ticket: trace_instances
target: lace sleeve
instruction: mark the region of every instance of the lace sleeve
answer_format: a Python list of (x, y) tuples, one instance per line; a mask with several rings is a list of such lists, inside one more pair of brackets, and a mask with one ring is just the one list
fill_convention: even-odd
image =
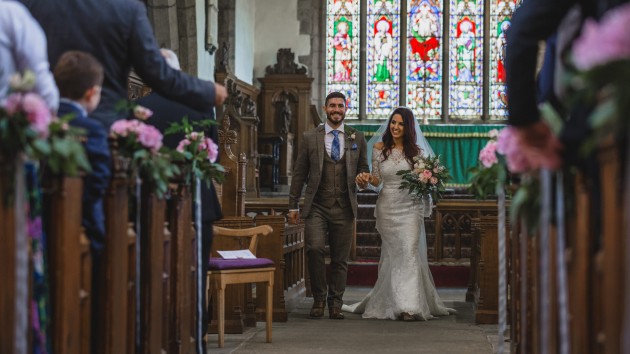
[(369, 188), (371, 189), (378, 192), (381, 188), (383, 182), (381, 176), (381, 170), (382, 150), (378, 150), (376, 148), (372, 150), (372, 155), (371, 159), (372, 165), (372, 169), (371, 173), (373, 177), (377, 178), (379, 182), (379, 186), (372, 186), (370, 183)]

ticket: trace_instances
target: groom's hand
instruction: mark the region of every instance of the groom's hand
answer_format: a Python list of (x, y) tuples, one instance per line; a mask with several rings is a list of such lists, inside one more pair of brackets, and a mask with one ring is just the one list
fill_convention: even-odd
[(360, 188), (365, 189), (367, 186), (371, 178), (371, 174), (364, 172), (362, 172), (356, 176), (355, 181)]
[(299, 215), (299, 211), (295, 210), (289, 212), (287, 215), (289, 225), (290, 224), (298, 224)]

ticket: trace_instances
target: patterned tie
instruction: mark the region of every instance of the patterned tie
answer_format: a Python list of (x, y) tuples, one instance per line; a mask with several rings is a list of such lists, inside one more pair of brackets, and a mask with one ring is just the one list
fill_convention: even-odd
[(339, 161), (340, 157), (340, 143), (338, 135), (339, 135), (339, 131), (337, 130), (332, 130), (331, 132), (334, 136), (332, 143), (331, 150), (331, 158), (335, 161)]

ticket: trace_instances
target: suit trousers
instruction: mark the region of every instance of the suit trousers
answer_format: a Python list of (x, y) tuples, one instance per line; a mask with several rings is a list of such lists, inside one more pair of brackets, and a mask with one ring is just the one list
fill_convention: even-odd
[[(351, 249), (354, 220), (354, 216), (350, 206), (342, 208), (337, 201), (330, 209), (317, 203), (313, 202), (309, 216), (305, 219), (305, 227), (306, 249), (308, 260), (308, 269), (310, 277), (311, 290), (315, 301), (327, 301), (329, 307), (341, 307), (343, 303), (342, 298), (345, 290), (347, 277), (347, 264)], [(326, 275), (325, 254), (325, 244), (326, 236), (328, 236), (330, 251), (330, 276), (327, 283)]]

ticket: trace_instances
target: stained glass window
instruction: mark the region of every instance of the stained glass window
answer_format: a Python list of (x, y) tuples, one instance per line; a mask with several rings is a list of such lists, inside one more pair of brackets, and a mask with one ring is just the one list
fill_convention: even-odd
[(505, 75), (504, 60), (506, 41), (506, 32), (509, 28), (511, 24), (511, 17), (516, 7), (521, 2), (518, 0), (493, 0), (493, 4), (491, 7), (491, 35), (490, 39), (491, 43), (490, 50), (490, 104), (489, 115), (491, 119), (504, 119), (507, 115), (507, 93), (505, 87)]
[(451, 0), (450, 33), (451, 37), (450, 48), (449, 72), (450, 86), (449, 115), (454, 118), (478, 118), (482, 115), (483, 53), (483, 0)]
[(366, 60), (367, 58), (367, 118), (387, 118), (392, 109), (399, 105), (399, 77), (400, 47), (399, 0), (369, 0), (367, 10), (367, 21), (368, 27)]
[(513, 12), (522, 0), (327, 0), (326, 85), (327, 93), (336, 89), (348, 95), (348, 118), (371, 119), (386, 119), (393, 108), (402, 103), (412, 109), (417, 117), (427, 121), (444, 122), (467, 120), (472, 121), (505, 119), (507, 115), (504, 60), (505, 40)]
[(407, 14), (407, 56), (406, 60), (407, 68), (407, 106), (413, 110), (416, 116), (428, 119), (440, 119), (442, 106), (442, 45), (443, 41), (442, 30), (442, 14), (443, 10), (441, 0), (409, 0)]
[(327, 76), (326, 87), (326, 92), (339, 91), (346, 95), (348, 110), (346, 116), (350, 118), (357, 118), (359, 113), (359, 26), (360, 22), (359, 9), (359, 0), (328, 0), (327, 13), (326, 69)]

